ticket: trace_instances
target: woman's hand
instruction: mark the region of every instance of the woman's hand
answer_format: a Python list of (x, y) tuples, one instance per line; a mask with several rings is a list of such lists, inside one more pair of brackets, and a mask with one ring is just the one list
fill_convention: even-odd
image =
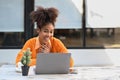
[(42, 44), (40, 48), (39, 47), (39, 52), (44, 53), (49, 53), (50, 51), (51, 46), (47, 44)]

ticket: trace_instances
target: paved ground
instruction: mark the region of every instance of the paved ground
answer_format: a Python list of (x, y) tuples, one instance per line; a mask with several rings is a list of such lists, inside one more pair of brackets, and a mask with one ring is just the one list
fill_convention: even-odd
[(0, 63), (0, 67), (3, 65), (10, 65), (10, 63)]
[(30, 68), (30, 71), (28, 77), (24, 77), (20, 75), (22, 74), (19, 72), (19, 73), (15, 71), (15, 66), (13, 65), (3, 65), (0, 69), (0, 80), (19, 80), (17, 79), (22, 80), (41, 80), (39, 79), (44, 80), (120, 80), (120, 67), (118, 66), (114, 66), (98, 67), (77, 67), (73, 68), (75, 69), (79, 72), (76, 74), (60, 74), (56, 75), (58, 74), (52, 75), (38, 75), (32, 74), (30, 73), (34, 71), (33, 69), (35, 68)]

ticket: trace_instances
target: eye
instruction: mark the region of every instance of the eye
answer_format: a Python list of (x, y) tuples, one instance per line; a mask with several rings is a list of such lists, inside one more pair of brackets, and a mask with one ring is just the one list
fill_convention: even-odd
[(42, 32), (49, 33), (49, 31), (47, 30), (45, 30)]
[(50, 31), (51, 34), (53, 34), (53, 31)]

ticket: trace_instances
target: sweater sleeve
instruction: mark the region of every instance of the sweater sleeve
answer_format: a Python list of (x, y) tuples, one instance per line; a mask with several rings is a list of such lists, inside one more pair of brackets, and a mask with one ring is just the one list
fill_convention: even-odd
[[(16, 63), (15, 61), (16, 65), (17, 66), (18, 66), (17, 63), (20, 62), (23, 55), (23, 51), (24, 51), (28, 48), (32, 49), (32, 45), (30, 44), (33, 44), (33, 41), (29, 40), (24, 44), (23, 48), (19, 51), (19, 52), (16, 57)], [(31, 59), (30, 66), (35, 65), (36, 61), (36, 59)]]
[[(64, 44), (62, 43), (63, 42), (58, 39), (55, 39), (54, 44), (54, 48), (56, 52), (64, 53), (68, 53), (68, 51)], [(74, 61), (72, 57), (70, 59), (70, 67), (73, 67), (74, 65)]]

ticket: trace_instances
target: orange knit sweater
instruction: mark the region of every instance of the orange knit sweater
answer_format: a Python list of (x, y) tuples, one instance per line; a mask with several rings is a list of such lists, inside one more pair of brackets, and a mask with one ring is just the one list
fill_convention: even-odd
[[(17, 63), (20, 62), (21, 59), (23, 55), (23, 51), (24, 51), (28, 48), (30, 48), (32, 53), (31, 56), (31, 61), (30, 66), (36, 65), (36, 56), (38, 52), (38, 49), (40, 45), (38, 44), (40, 44), (38, 38), (39, 37), (36, 37), (29, 39), (25, 44), (18, 54), (16, 58), (16, 65), (17, 67)], [(51, 45), (52, 47), (50, 52), (56, 53), (60, 52), (58, 53), (68, 53), (67, 49), (66, 48), (62, 42), (58, 39), (54, 37), (50, 39)], [(74, 63), (73, 59), (71, 56), (70, 63), (70, 67), (73, 67)]]

